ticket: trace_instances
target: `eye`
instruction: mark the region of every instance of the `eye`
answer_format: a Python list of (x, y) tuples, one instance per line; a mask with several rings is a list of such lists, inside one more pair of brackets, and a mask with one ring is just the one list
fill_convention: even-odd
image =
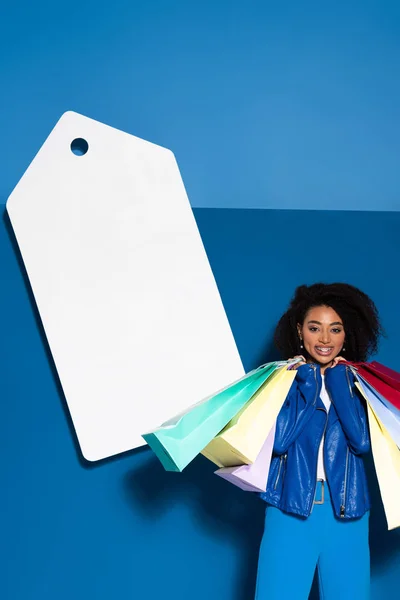
[(309, 327), (309, 331), (314, 332), (318, 331), (318, 328), (314, 326), (310, 326), (312, 327)]
[(339, 328), (336, 328), (332, 329), (333, 332), (337, 334), (343, 333), (341, 332), (343, 331)]

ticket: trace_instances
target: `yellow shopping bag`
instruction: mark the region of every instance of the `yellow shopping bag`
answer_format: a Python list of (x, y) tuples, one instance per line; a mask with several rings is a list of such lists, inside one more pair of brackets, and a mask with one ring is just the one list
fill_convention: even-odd
[(266, 439), (276, 420), (285, 399), (296, 375), (296, 370), (288, 370), (286, 366), (276, 371), (244, 407), (228, 424), (202, 451), (203, 455), (220, 467), (228, 467), (254, 463)]
[(389, 530), (400, 527), (400, 451), (375, 412), (363, 390), (359, 383), (355, 384), (367, 402), (372, 451), (378, 482)]

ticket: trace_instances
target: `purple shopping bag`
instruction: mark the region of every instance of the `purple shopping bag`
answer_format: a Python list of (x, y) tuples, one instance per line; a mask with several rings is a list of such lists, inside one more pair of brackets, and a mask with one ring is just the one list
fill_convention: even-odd
[(227, 467), (218, 469), (215, 474), (223, 478), (237, 486), (244, 491), (257, 492), (265, 492), (269, 471), (275, 434), (275, 424), (266, 439), (259, 454), (253, 464), (234, 467)]

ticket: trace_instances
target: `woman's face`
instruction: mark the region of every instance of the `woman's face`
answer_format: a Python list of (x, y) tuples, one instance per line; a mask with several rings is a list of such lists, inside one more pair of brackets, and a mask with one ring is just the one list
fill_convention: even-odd
[(303, 325), (298, 324), (298, 333), (305, 349), (314, 361), (325, 367), (329, 366), (333, 359), (341, 353), (345, 339), (345, 333), (343, 323), (338, 314), (331, 308), (327, 306), (318, 306), (310, 309), (306, 314)]

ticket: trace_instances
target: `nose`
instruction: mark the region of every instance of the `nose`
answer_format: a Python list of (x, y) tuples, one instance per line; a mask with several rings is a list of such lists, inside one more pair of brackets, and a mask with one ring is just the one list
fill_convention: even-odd
[(319, 339), (320, 343), (327, 344), (329, 344), (330, 340), (330, 333), (329, 329), (326, 330), (322, 329), (320, 333)]

